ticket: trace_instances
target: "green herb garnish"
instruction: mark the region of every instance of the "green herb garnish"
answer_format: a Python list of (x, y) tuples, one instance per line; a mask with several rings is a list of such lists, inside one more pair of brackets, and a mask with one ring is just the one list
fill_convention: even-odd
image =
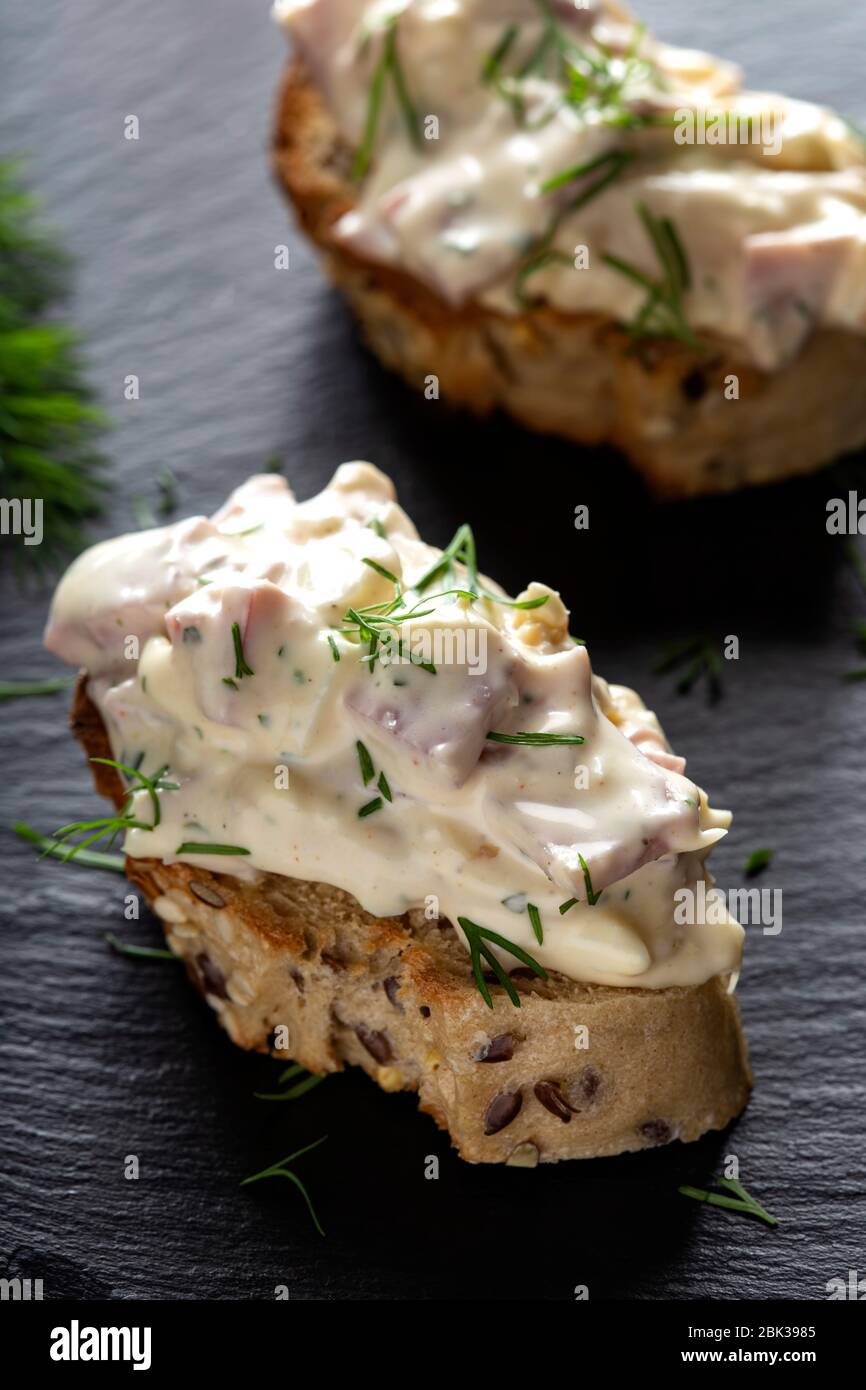
[(49, 695), (69, 688), (75, 683), (76, 677), (60, 677), (31, 682), (16, 682), (0, 681), (0, 700), (25, 697)]
[(302, 1194), (311, 1217), (320, 1235), (324, 1236), (324, 1232), (320, 1224), (305, 1186), (298, 1176), (292, 1171), (287, 1166), (302, 1155), (316, 1148), (327, 1139), (327, 1135), (312, 1143), (296, 1151), (277, 1163), (243, 1180), (240, 1185), (248, 1185), (261, 1180), (273, 1177), (281, 1177), (286, 1178), (294, 1184)]
[(389, 803), (393, 801), (392, 795), (388, 781), (384, 772), (380, 772), (377, 782), (377, 786), (382, 795)]
[(526, 280), (550, 264), (555, 263), (573, 266), (572, 258), (552, 245), (562, 223), (567, 216), (581, 209), (619, 177), (634, 156), (627, 151), (615, 150), (564, 170), (541, 185), (541, 193), (549, 193), (596, 171), (601, 171), (598, 177), (590, 182), (572, 199), (556, 212), (544, 234), (536, 241), (518, 269), (515, 284), (515, 295), (525, 307), (532, 308), (538, 302), (526, 294)]
[(481, 72), (482, 81), (488, 84), (498, 80), (503, 63), (519, 34), (519, 26), (515, 24), (509, 24), (506, 28), (492, 52), (485, 58)]
[(762, 848), (754, 851), (747, 857), (743, 867), (743, 871), (746, 876), (752, 876), (756, 875), (766, 868), (771, 862), (774, 852), (770, 849)]
[(276, 1093), (254, 1093), (256, 1099), (273, 1101), (284, 1101), (297, 1099), (306, 1094), (327, 1078), (327, 1073), (318, 1074), (310, 1073), (300, 1064), (294, 1063), (284, 1070), (278, 1078), (277, 1084), (281, 1085), (298, 1077), (302, 1078), (287, 1090)]
[(547, 972), (524, 950), (493, 931), (461, 916), (458, 922), (469, 944), (472, 967), (477, 987), (488, 1008), (493, 1009), (493, 1003), (481, 965), (482, 958), (487, 961), (515, 1008), (521, 1007), (520, 998), (508, 974), (486, 942), (490, 942), (511, 954), (543, 980), (548, 980)]
[(361, 181), (368, 171), (374, 151), (385, 92), (389, 75), (392, 80), (397, 101), (405, 122), (411, 143), (417, 149), (421, 148), (421, 140), (419, 118), (409, 93), (396, 45), (398, 15), (389, 15), (385, 21), (384, 41), (381, 54), (374, 69), (370, 84), (362, 139), (353, 159), (352, 175), (356, 181)]
[(527, 912), (536, 938), (539, 944), (543, 944), (543, 931), (539, 909), (534, 903), (527, 903)]
[(601, 892), (597, 893), (594, 892), (590, 872), (583, 855), (579, 853), (578, 857), (583, 876), (587, 894), (587, 900), (590, 906), (595, 906), (601, 896)]
[(232, 623), (232, 635), (236, 663), (235, 676), (236, 681), (246, 676), (254, 676), (254, 672), (245, 660), (239, 623)]
[(778, 1219), (772, 1216), (755, 1198), (751, 1197), (741, 1183), (734, 1179), (712, 1174), (707, 1180), (709, 1184), (713, 1184), (735, 1194), (733, 1198), (716, 1191), (700, 1189), (689, 1186), (680, 1186), (678, 1190), (681, 1194), (698, 1201), (756, 1217), (772, 1227), (779, 1225)]
[(356, 741), (356, 748), (358, 755), (363, 784), (366, 786), (375, 776), (375, 768), (371, 757), (366, 747), (361, 741)]
[(400, 580), (391, 572), (374, 560), (368, 557), (362, 557), (362, 562), (373, 570), (382, 577), (395, 585), (399, 591), (400, 585)]
[(340, 653), (333, 635), (329, 633), (327, 639), (331, 650), (332, 658), (335, 662), (340, 662)]
[(113, 934), (105, 933), (105, 939), (116, 953), (130, 958), (169, 960), (179, 962), (180, 958), (168, 949), (164, 949), (140, 946), (123, 942)]
[(158, 511), (161, 518), (168, 519), (176, 509), (178, 504), (177, 483), (173, 474), (168, 467), (163, 467), (157, 479), (157, 484), (159, 496)]
[(382, 809), (383, 807), (383, 800), (381, 796), (378, 796), (373, 799), (361, 807), (357, 812), (358, 818), (364, 818)]
[(175, 855), (188, 854), (209, 854), (229, 856), (236, 855), (248, 856), (251, 852), (248, 848), (218, 843), (192, 842), (183, 842), (175, 851)]
[(105, 415), (93, 406), (82, 373), (77, 335), (54, 319), (53, 310), (66, 295), (69, 261), (36, 221), (37, 202), (20, 183), (20, 166), (13, 160), (0, 161), (0, 434), (0, 493), (8, 502), (42, 501), (42, 543), (15, 547), (16, 563), (26, 562), (40, 571), (51, 567), (63, 552), (76, 552), (83, 545), (82, 522), (100, 512), (100, 498), (105, 485), (99, 476), (103, 462), (94, 451), (94, 437), (109, 424)]
[(677, 694), (687, 694), (700, 678), (706, 677), (708, 693), (711, 703), (721, 697), (721, 659), (715, 642), (705, 635), (700, 635), (669, 646), (653, 669), (654, 673), (664, 673), (687, 663), (685, 672), (676, 684)]
[[(27, 823), (17, 821), (12, 829), (21, 838), (35, 845), (41, 852), (41, 857), (51, 857), (66, 860), (70, 857), (65, 844), (51, 836), (43, 836)], [(125, 870), (125, 859), (123, 855), (81, 849), (75, 856), (74, 862), (82, 867), (86, 867), (113, 871), (122, 874)]]
[(512, 734), (497, 732), (489, 732), (486, 736), (487, 740), (510, 745), (541, 746), (574, 745), (580, 745), (585, 743), (585, 738), (579, 735), (538, 732), (520, 732)]
[[(372, 674), (382, 640), (390, 641), (404, 624), (427, 616), (435, 611), (436, 603), (447, 598), (461, 598), (469, 602), (488, 601), (517, 609), (536, 609), (548, 601), (548, 594), (526, 600), (508, 600), (486, 590), (479, 583), (474, 537), (470, 527), (465, 524), (460, 526), (451, 541), (438, 558), (411, 586), (413, 592), (421, 596), (415, 605), (409, 605), (398, 579), (369, 559), (364, 561), (393, 583), (395, 592), (392, 599), (359, 609), (349, 608), (343, 618), (342, 633), (367, 644), (369, 668)], [(444, 577), (453, 582), (457, 562), (465, 567), (467, 578), (465, 587), (453, 586), (431, 595), (425, 592), (434, 581)], [(420, 660), (410, 654), (411, 663), (432, 674), (436, 674), (435, 665)], [(397, 647), (402, 655), (401, 642)]]
[(565, 915), (573, 906), (577, 904), (579, 900), (573, 897), (559, 905), (559, 911), (560, 915)]
[[(132, 829), (153, 830), (161, 823), (161, 808), (159, 794), (164, 791), (178, 790), (178, 784), (164, 780), (168, 767), (163, 767), (152, 777), (148, 777), (138, 769), (112, 759), (92, 757), (91, 762), (112, 767), (123, 774), (130, 782), (121, 810), (112, 816), (76, 822), (61, 828), (45, 839), (43, 854), (61, 858), (63, 862), (73, 859), (101, 839), (108, 838), (113, 841), (118, 835)], [(131, 814), (130, 807), (133, 796), (140, 791), (146, 791), (152, 804), (153, 821), (149, 823), (138, 819)], [(85, 836), (77, 843), (69, 843), (74, 835)], [(101, 864), (96, 867), (114, 867), (113, 864)], [(56, 847), (62, 847), (62, 853), (56, 853)]]
[(647, 292), (646, 301), (626, 330), (637, 340), (648, 337), (675, 339), (697, 350), (700, 345), (688, 322), (683, 305), (683, 296), (691, 285), (691, 273), (686, 255), (670, 218), (657, 218), (644, 203), (637, 203), (637, 211), (658, 259), (661, 273), (655, 281), (635, 267), (617, 257), (606, 254), (602, 257), (605, 264)]

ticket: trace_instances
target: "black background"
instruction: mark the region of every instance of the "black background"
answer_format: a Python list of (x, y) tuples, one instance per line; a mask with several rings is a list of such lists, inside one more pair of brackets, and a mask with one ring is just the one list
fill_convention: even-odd
[[(277, 1064), (235, 1050), (171, 962), (133, 962), (108, 952), (106, 930), (156, 944), (156, 926), (122, 922), (123, 879), (35, 859), (5, 828), (20, 816), (47, 830), (97, 806), (79, 751), (66, 733), (62, 696), (0, 704), (2, 740), (2, 1184), (0, 1262), (9, 1273), (44, 1278), (46, 1297), (267, 1298), (283, 1283), (295, 1298), (569, 1299), (582, 1283), (594, 1298), (824, 1298), (827, 1279), (866, 1269), (862, 860), (866, 809), (863, 740), (866, 686), (841, 679), (858, 661), (850, 624), (866, 612), (866, 599), (825, 526), (825, 502), (840, 491), (831, 475), (731, 499), (656, 508), (617, 458), (535, 438), (502, 421), (480, 426), (413, 396), (369, 359), (269, 181), (264, 152), (284, 41), (254, 0), (2, 0), (2, 149), (28, 153), (30, 177), (79, 262), (72, 316), (88, 338), (91, 381), (118, 425), (107, 441), (114, 492), (94, 537), (134, 526), (134, 497), (156, 502), (156, 473), (168, 465), (180, 484), (181, 512), (211, 510), (234, 485), (277, 453), (299, 497), (312, 494), (342, 460), (367, 456), (394, 475), (403, 501), (426, 537), (443, 544), (464, 518), (474, 523), (483, 566), (514, 589), (536, 576), (560, 587), (600, 672), (641, 689), (714, 802), (735, 809), (734, 831), (713, 856), (721, 885), (740, 886), (744, 857), (760, 844), (777, 852), (760, 886), (784, 890), (784, 929), (776, 938), (752, 929), (739, 993), (758, 1083), (750, 1108), (728, 1134), (637, 1156), (522, 1171), (465, 1166), (409, 1096), (386, 1096), (355, 1073), (329, 1079), (301, 1102), (269, 1106), (252, 1093), (272, 1086)], [(747, 63), (754, 85), (779, 86), (863, 118), (863, 7), (840, 0), (714, 5), (656, 0), (642, 11), (667, 39), (708, 47)], [(700, 632), (740, 637), (740, 661), (725, 663), (723, 699), (713, 707), (699, 688), (682, 698), (652, 667), (665, 643)], [(54, 669), (39, 647), (47, 595), (18, 591), (6, 568), (0, 591), (3, 678), (43, 675)], [(739, 1155), (742, 1179), (783, 1222), (775, 1232), (678, 1197), (677, 1184), (718, 1165), (726, 1152)], [(322, 1241), (288, 1183), (239, 1190), (239, 1179), (327, 1132), (328, 1142), (299, 1164), (328, 1235)], [(123, 401), (126, 374), (141, 377), (141, 402)], [(274, 270), (274, 247), (289, 239), (291, 269)], [(590, 505), (590, 532), (573, 530), (576, 504)], [(125, 115), (139, 115), (141, 140), (123, 140)], [(123, 1179), (125, 1155), (139, 1156), (141, 1180)], [(439, 1181), (422, 1177), (427, 1154), (441, 1156)]]

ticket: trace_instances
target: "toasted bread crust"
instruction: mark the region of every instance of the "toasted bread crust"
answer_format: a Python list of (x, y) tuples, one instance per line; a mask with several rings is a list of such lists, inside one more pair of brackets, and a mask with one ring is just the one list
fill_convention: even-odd
[[(700, 353), (676, 342), (652, 341), (638, 357), (628, 336), (610, 320), (597, 315), (566, 315), (545, 306), (508, 317), (473, 303), (456, 311), (410, 274), (356, 257), (334, 238), (333, 225), (356, 201), (350, 175), (351, 155), (301, 61), (288, 65), (278, 101), (273, 150), (273, 171), (293, 204), (303, 228), (322, 250), (330, 276), (350, 301), (368, 343), (380, 360), (420, 390), (434, 373), (443, 397), (482, 415), (501, 408), (534, 430), (562, 435), (584, 445), (614, 444), (629, 457), (653, 491), (668, 498), (729, 491), (811, 471), (866, 442), (865, 337), (826, 329), (813, 335), (793, 362), (774, 374), (756, 370), (733, 342), (708, 336)], [(738, 379), (739, 399), (726, 399), (725, 388), (733, 376)]]
[[(718, 977), (698, 987), (657, 990), (607, 988), (551, 975), (547, 983), (517, 972), (513, 977), (522, 1005), (515, 1010), (500, 987), (491, 986), (494, 1008), (488, 1011), (474, 983), (468, 958), (448, 921), (427, 921), (421, 911), (380, 919), (365, 912), (351, 895), (332, 887), (268, 873), (244, 880), (182, 864), (127, 857), (126, 872), (163, 923), (168, 943), (231, 1037), (240, 1046), (299, 1061), (314, 1073), (342, 1070), (346, 1063), (360, 1065), (384, 1090), (418, 1090), (421, 1109), (433, 1117), (467, 1161), (520, 1164), (613, 1154), (700, 1135), (725, 1126), (745, 1106), (752, 1081), (736, 1003)], [(106, 733), (82, 676), (75, 693), (71, 725), (89, 757), (111, 756)], [(94, 764), (96, 788), (119, 805), (125, 793), (115, 770)]]

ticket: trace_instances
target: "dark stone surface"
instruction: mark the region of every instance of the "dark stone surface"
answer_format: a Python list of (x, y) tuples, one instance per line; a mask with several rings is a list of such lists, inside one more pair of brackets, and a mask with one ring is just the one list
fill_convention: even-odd
[[(746, 853), (767, 844), (777, 855), (760, 885), (784, 890), (784, 929), (776, 938), (751, 930), (740, 993), (758, 1084), (746, 1116), (726, 1135), (630, 1157), (526, 1172), (464, 1166), (410, 1097), (384, 1095), (357, 1074), (332, 1078), (297, 1104), (269, 1107), (251, 1094), (272, 1084), (276, 1064), (235, 1050), (173, 964), (126, 961), (108, 952), (103, 932), (122, 929), (123, 879), (35, 860), (28, 848), (0, 830), (4, 868), (0, 1264), (45, 1280), (46, 1296), (267, 1299), (284, 1282), (295, 1298), (568, 1298), (584, 1283), (593, 1298), (823, 1298), (827, 1279), (866, 1267), (864, 1239), (864, 726), (866, 687), (839, 678), (857, 659), (850, 628), (866, 602), (825, 527), (825, 500), (839, 490), (829, 476), (755, 495), (663, 509), (652, 506), (615, 456), (583, 454), (499, 423), (481, 427), (413, 397), (367, 358), (267, 179), (264, 152), (282, 46), (263, 5), (224, 0), (8, 1), (0, 24), (5, 148), (29, 150), (31, 177), (80, 262), (73, 315), (88, 339), (93, 383), (119, 426), (108, 442), (115, 489), (97, 536), (131, 525), (133, 496), (155, 496), (155, 473), (167, 463), (178, 477), (183, 510), (207, 510), (274, 452), (303, 497), (347, 457), (369, 457), (391, 472), (423, 532), (443, 543), (464, 517), (474, 521), (484, 565), (514, 587), (536, 575), (560, 586), (603, 674), (639, 686), (716, 802), (735, 809), (735, 830), (714, 856), (721, 885), (738, 886)], [(863, 9), (844, 0), (705, 6), (657, 1), (643, 8), (670, 39), (702, 44), (747, 61), (754, 79), (862, 115)], [(98, 804), (64, 724), (63, 697), (2, 703), (2, 827), (22, 816), (47, 830)], [(695, 630), (741, 638), (741, 660), (725, 664), (723, 700), (711, 708), (699, 690), (678, 699), (672, 677), (651, 674), (660, 647)], [(676, 1190), (735, 1152), (743, 1179), (783, 1222), (776, 1232), (687, 1202)], [(4, 678), (52, 670), (38, 643), (46, 597), (20, 594), (6, 574), (1, 585)], [(329, 1141), (300, 1165), (329, 1236), (322, 1242), (288, 1184), (238, 1190), (239, 1179), (325, 1133)], [(123, 376), (141, 375), (141, 403), (123, 404)], [(273, 270), (274, 246), (290, 237), (292, 270)], [(142, 123), (139, 143), (123, 141), (122, 118), (134, 112)], [(575, 504), (591, 505), (590, 533), (573, 531)], [(440, 1180), (423, 1179), (425, 1154), (441, 1155)], [(141, 1181), (124, 1181), (123, 1158), (139, 1156)], [(154, 924), (127, 926), (135, 940), (157, 940)]]

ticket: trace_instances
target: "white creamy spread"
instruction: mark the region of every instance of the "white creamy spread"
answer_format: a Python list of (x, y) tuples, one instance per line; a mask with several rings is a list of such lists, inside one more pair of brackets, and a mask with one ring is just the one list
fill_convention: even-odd
[[(422, 908), (455, 924), (467, 918), (525, 949), (540, 965), (579, 980), (622, 986), (691, 985), (739, 968), (743, 931), (733, 918), (708, 926), (676, 923), (674, 891), (709, 879), (704, 857), (729, 824), (729, 814), (712, 811), (635, 692), (593, 677), (587, 650), (568, 635), (568, 613), (556, 593), (534, 582), (517, 600), (541, 605), (512, 607), (498, 587), (459, 564), (424, 584), (425, 573), (443, 553), (421, 542), (387, 478), (367, 462), (342, 465), (324, 492), (300, 504), (278, 474), (251, 478), (218, 513), (95, 545), (70, 567), (54, 597), (45, 643), (66, 661), (85, 668), (116, 759), (151, 776), (167, 766), (173, 790), (162, 790), (160, 824), (127, 832), (126, 852), (248, 877), (261, 870), (339, 886), (377, 916)], [(393, 604), (400, 590), (394, 640), (383, 639), (372, 661), (363, 619)], [(139, 790), (130, 809), (146, 826), (152, 823), (150, 797)], [(246, 855), (178, 851), (188, 843), (245, 849)], [(507, 743), (490, 736), (554, 735), (556, 741)], [(527, 905), (536, 906), (544, 941), (539, 941)], [(506, 970), (519, 962), (499, 949)]]
[[(631, 324), (646, 303), (647, 290), (603, 259), (612, 256), (657, 283), (661, 264), (637, 207), (672, 222), (690, 271), (682, 305), (691, 330), (734, 338), (759, 366), (769, 370), (785, 364), (818, 326), (866, 332), (866, 142), (847, 122), (822, 107), (772, 94), (742, 92), (738, 68), (700, 52), (670, 47), (647, 36), (622, 6), (609, 0), (330, 0), (277, 0), (276, 8), (346, 138), (355, 149), (369, 145), (370, 161), (358, 180), (357, 205), (338, 222), (335, 233), (355, 255), (406, 269), (457, 308), (473, 300), (506, 314), (525, 308), (526, 295), (567, 313), (598, 313)], [(608, 185), (571, 212), (569, 206), (613, 166), (608, 162), (549, 191), (547, 181), (619, 150), (629, 158)], [(393, 41), (399, 83), (389, 68), (370, 140), (365, 138), (384, 47)], [(680, 143), (689, 113), (698, 113), (705, 143)], [(541, 249), (556, 252), (522, 281), (519, 272)], [(421, 133), (411, 140), (407, 120)]]

